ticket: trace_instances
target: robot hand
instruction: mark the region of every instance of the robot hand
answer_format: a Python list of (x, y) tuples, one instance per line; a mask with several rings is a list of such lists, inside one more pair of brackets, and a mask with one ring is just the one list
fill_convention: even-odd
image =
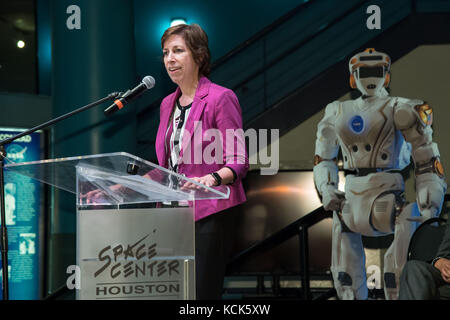
[(423, 209), (421, 210), (421, 214), (422, 215), (418, 216), (407, 218), (408, 221), (410, 221), (422, 223), (431, 218), (436, 217), (436, 215), (438, 211), (436, 208), (430, 207), (432, 208)]
[(337, 189), (335, 186), (331, 185), (326, 185), (322, 193), (322, 202), (325, 210), (330, 211), (336, 211), (341, 210), (342, 207), (345, 199), (345, 193)]
[(417, 197), (416, 197), (418, 206), (422, 216), (417, 216), (408, 218), (406, 219), (410, 221), (423, 222), (429, 219), (437, 216), (440, 212), (444, 198), (446, 192), (447, 186), (444, 180), (435, 174), (431, 173), (424, 173), (416, 177), (416, 189)]

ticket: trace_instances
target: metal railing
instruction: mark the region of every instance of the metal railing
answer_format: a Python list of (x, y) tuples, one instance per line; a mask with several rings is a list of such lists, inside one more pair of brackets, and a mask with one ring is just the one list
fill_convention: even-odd
[(323, 220), (332, 217), (332, 212), (328, 211), (325, 211), (323, 207), (320, 207), (292, 223), (265, 239), (260, 241), (248, 248), (243, 250), (232, 258), (230, 262), (227, 266), (227, 273), (231, 273), (240, 265), (255, 254), (268, 251), (278, 246), (296, 236), (298, 236), (299, 250), (300, 274), (301, 286), (304, 300), (311, 300), (309, 261), (309, 251), (308, 230), (310, 227)]

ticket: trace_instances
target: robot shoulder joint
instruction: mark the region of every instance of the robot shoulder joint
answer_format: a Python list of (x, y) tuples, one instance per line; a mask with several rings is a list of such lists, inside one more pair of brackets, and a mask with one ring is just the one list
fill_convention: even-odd
[(431, 126), (433, 119), (432, 112), (432, 108), (426, 103), (421, 102), (412, 104), (410, 103), (404, 103), (397, 105), (394, 109), (394, 120), (395, 124), (398, 129), (403, 130), (410, 128), (417, 123), (419, 123), (423, 126)]

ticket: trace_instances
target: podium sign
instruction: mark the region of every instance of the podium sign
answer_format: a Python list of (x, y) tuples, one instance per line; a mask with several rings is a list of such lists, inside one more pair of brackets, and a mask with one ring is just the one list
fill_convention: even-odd
[(77, 249), (78, 261), (81, 271), (81, 288), (78, 292), (78, 299), (195, 299), (195, 280), (194, 245), (193, 238), (194, 226), (191, 208), (172, 208), (170, 209), (122, 209), (119, 214), (112, 212), (118, 210), (78, 210), (78, 227), (85, 236), (77, 238)]
[[(195, 248), (194, 211), (195, 201), (205, 199), (226, 199), (229, 195), (229, 189), (225, 186), (210, 188), (183, 176), (127, 153), (112, 153), (88, 156), (47, 160), (8, 165), (4, 168), (76, 194), (77, 222), (77, 264), (81, 269), (80, 288), (77, 292), (77, 299), (195, 299)], [(184, 189), (183, 185), (187, 182), (197, 185), (200, 189)], [(87, 195), (92, 191), (97, 192), (99, 196), (94, 198)], [(164, 207), (158, 206), (161, 202), (168, 205)]]

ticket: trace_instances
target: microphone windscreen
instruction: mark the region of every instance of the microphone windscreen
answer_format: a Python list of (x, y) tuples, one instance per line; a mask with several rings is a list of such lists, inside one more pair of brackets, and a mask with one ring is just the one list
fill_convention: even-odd
[(144, 83), (147, 88), (147, 89), (151, 89), (155, 84), (155, 79), (151, 76), (146, 76), (142, 79), (142, 83)]

